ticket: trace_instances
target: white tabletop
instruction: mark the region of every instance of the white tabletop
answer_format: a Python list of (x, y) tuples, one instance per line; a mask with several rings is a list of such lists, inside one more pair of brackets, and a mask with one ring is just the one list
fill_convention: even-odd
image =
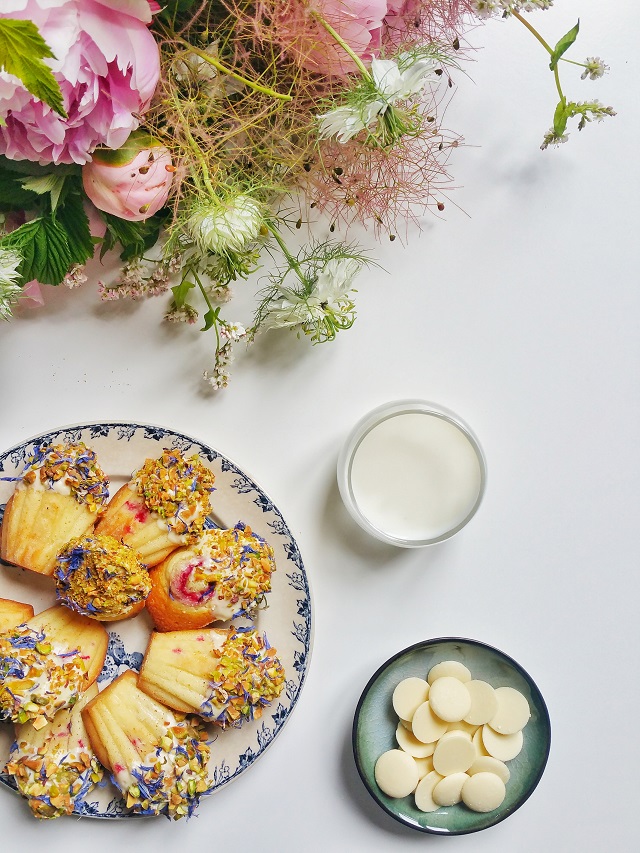
[[(403, 239), (374, 246), (381, 265), (360, 278), (357, 323), (332, 344), (313, 347), (288, 332), (271, 332), (235, 361), (229, 389), (209, 394), (199, 377), (210, 364), (212, 340), (191, 328), (162, 325), (165, 297), (136, 304), (100, 303), (96, 290), (99, 268), (80, 292), (47, 288), (45, 308), (24, 311), (0, 332), (0, 448), (60, 425), (98, 420), (119, 420), (166, 425), (211, 444), (252, 474), (280, 506), (301, 548), (313, 590), (315, 637), (311, 668), (296, 711), (271, 749), (238, 781), (201, 804), (198, 817), (187, 822), (63, 820), (41, 824), (9, 792), (0, 791), (1, 850), (114, 850), (127, 843), (142, 852), (159, 849), (292, 851), (411, 850), (452, 845), (474, 853), (633, 850), (638, 806), (638, 602), (640, 594), (636, 539), (639, 509), (640, 441), (637, 230), (638, 224), (638, 26), (634, 1), (619, 0), (611, 10), (595, 0), (568, 0), (534, 17), (550, 41), (582, 18), (576, 59), (600, 54), (613, 70), (596, 83), (565, 72), (567, 90), (576, 100), (596, 97), (618, 109), (618, 117), (586, 128), (558, 150), (539, 151), (540, 138), (551, 124), (555, 92), (542, 50), (517, 22), (493, 21), (469, 35), (479, 49), (448, 110), (446, 123), (466, 138), (450, 163), (455, 186), (441, 218), (429, 215)], [(466, 636), (494, 645), (519, 661), (534, 678), (549, 706), (553, 743), (547, 769), (536, 791), (519, 811), (495, 828), (451, 841), (425, 836), (393, 821), (374, 804), (357, 775), (351, 752), (351, 724), (358, 697), (373, 671), (393, 653), (424, 638)], [(340, 446), (356, 419), (385, 400), (420, 397), (449, 406), (470, 423), (484, 445), (489, 475), (485, 501), (471, 524), (452, 540), (427, 549), (401, 550), (375, 542), (355, 526), (339, 501), (334, 468)], [(238, 284), (238, 319), (249, 319), (252, 287)]]

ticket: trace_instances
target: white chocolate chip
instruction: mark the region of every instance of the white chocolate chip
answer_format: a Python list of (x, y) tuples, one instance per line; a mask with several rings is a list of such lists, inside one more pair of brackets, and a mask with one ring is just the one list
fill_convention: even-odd
[(444, 778), (434, 770), (427, 774), (419, 783), (415, 791), (415, 802), (418, 809), (424, 812), (431, 812), (435, 811), (440, 807), (434, 801), (432, 796), (435, 786)]
[(407, 721), (412, 721), (415, 710), (423, 703), (427, 700), (429, 692), (429, 685), (425, 680), (415, 677), (410, 677), (401, 681), (394, 690), (392, 698), (393, 707), (398, 717)]
[(499, 807), (505, 798), (506, 792), (505, 784), (496, 774), (488, 772), (480, 772), (468, 778), (462, 788), (462, 801), (472, 810), (478, 812), (487, 812), (492, 811)]
[(477, 757), (489, 756), (489, 754), (484, 746), (483, 739), (483, 727), (479, 727), (472, 739), (476, 752)]
[(523, 735), (522, 731), (518, 731), (512, 734), (504, 735), (495, 732), (488, 724), (481, 728), (482, 734), (482, 742), (488, 754), (502, 761), (508, 761), (514, 758), (520, 753), (523, 743)]
[(467, 722), (463, 720), (459, 721), (456, 721), (448, 724), (447, 731), (462, 731), (466, 733), (471, 737), (475, 734), (479, 727), (479, 725), (474, 725)]
[(396, 731), (396, 740), (401, 749), (402, 749), (414, 758), (425, 758), (433, 754), (435, 747), (435, 743), (425, 743), (419, 740), (399, 722)]
[(393, 798), (401, 798), (413, 793), (419, 781), (419, 773), (417, 765), (411, 756), (399, 749), (392, 749), (382, 754), (377, 760), (374, 773), (377, 784), (384, 793)]
[(466, 717), (471, 708), (471, 697), (464, 683), (452, 676), (445, 676), (437, 679), (430, 685), (429, 700), (432, 711), (439, 717), (447, 722), (457, 722)]
[(482, 725), (489, 722), (495, 715), (498, 709), (498, 702), (494, 688), (486, 682), (479, 680), (471, 680), (465, 684), (471, 696), (472, 704), (469, 712), (464, 719), (468, 723), (474, 725)]
[(448, 724), (436, 716), (431, 709), (429, 701), (426, 701), (417, 709), (413, 717), (412, 724), (413, 733), (417, 739), (425, 743), (432, 743), (438, 740), (446, 731)]
[(440, 662), (431, 668), (427, 677), (428, 684), (432, 684), (437, 679), (444, 676), (453, 677), (463, 682), (467, 682), (471, 680), (471, 673), (467, 667), (458, 661), (451, 660)]
[(497, 702), (497, 709), (495, 715), (487, 721), (494, 731), (504, 735), (513, 734), (523, 729), (530, 717), (530, 710), (528, 702), (524, 695), (513, 688), (507, 687), (500, 687), (495, 690)]
[(443, 776), (448, 776), (455, 773), (466, 772), (476, 758), (475, 748), (469, 736), (462, 732), (449, 732), (441, 738), (436, 746), (433, 756), (434, 769)]
[(507, 766), (501, 761), (491, 756), (481, 756), (476, 758), (467, 772), (470, 776), (480, 772), (490, 772), (494, 773), (501, 778), (505, 785), (506, 785), (510, 777), (510, 772)]
[(434, 769), (432, 755), (424, 758), (413, 758), (418, 768), (419, 778), (421, 779)]
[(461, 794), (463, 786), (469, 777), (466, 772), (458, 772), (447, 776), (437, 783), (433, 790), (432, 797), (434, 801), (437, 805), (442, 807), (455, 805), (461, 801), (462, 796)]

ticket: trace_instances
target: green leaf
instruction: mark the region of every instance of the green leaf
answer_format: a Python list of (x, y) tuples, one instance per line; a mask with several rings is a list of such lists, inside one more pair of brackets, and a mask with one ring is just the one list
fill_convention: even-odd
[(167, 213), (159, 213), (143, 221), (133, 222), (108, 214), (102, 214), (107, 224), (107, 234), (104, 241), (102, 254), (119, 244), (122, 248), (120, 258), (125, 262), (137, 257), (142, 257), (148, 249), (152, 247), (157, 241), (160, 230), (167, 217)]
[(66, 233), (51, 215), (27, 222), (0, 240), (0, 245), (18, 249), (24, 258), (20, 269), (21, 275), (26, 282), (36, 278), (42, 284), (59, 285), (72, 264), (72, 256)]
[(205, 313), (203, 317), (205, 324), (201, 331), (206, 331), (212, 327), (216, 321), (219, 313), (219, 308), (215, 309), (210, 309)]
[(568, 119), (571, 115), (571, 109), (567, 107), (566, 101), (563, 99), (558, 104), (554, 113), (553, 126), (554, 134), (558, 137), (562, 136), (566, 128)]
[(55, 210), (58, 204), (60, 197), (67, 176), (51, 172), (41, 176), (32, 176), (21, 179), (22, 189), (42, 195), (50, 192), (51, 198), (51, 209)]
[(0, 19), (0, 69), (19, 78), (27, 90), (61, 116), (66, 118), (60, 87), (50, 69), (42, 60), (55, 57), (33, 23), (27, 20)]
[(190, 290), (196, 285), (185, 278), (180, 284), (171, 288), (177, 309), (183, 307), (185, 304)]
[(562, 56), (576, 40), (579, 32), (580, 21), (578, 20), (577, 24), (562, 37), (557, 43), (551, 56), (550, 66), (551, 70), (555, 70), (559, 61)]
[(70, 264), (83, 264), (94, 255), (95, 245), (90, 230), (89, 220), (84, 208), (79, 190), (68, 193), (63, 202), (56, 211), (56, 220), (65, 230), (71, 256)]
[(141, 150), (160, 146), (161, 143), (147, 132), (142, 130), (137, 130), (132, 132), (120, 148), (117, 149), (105, 148), (100, 147), (95, 149), (92, 156), (93, 161), (110, 166), (121, 166), (130, 163), (138, 154)]

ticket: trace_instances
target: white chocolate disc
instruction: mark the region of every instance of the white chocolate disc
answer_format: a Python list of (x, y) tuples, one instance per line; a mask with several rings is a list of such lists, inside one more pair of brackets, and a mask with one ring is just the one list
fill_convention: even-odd
[(384, 793), (393, 798), (401, 798), (413, 793), (419, 781), (419, 773), (417, 765), (411, 756), (399, 749), (392, 749), (382, 754), (377, 760), (374, 773), (377, 784)]
[(481, 730), (482, 734), (482, 742), (488, 754), (504, 762), (512, 759), (520, 753), (523, 745), (523, 734), (521, 730), (511, 734), (504, 735), (496, 733), (489, 725), (484, 725)]
[(418, 708), (413, 716), (412, 723), (413, 734), (419, 740), (425, 743), (432, 743), (438, 740), (446, 731), (448, 724), (436, 716), (431, 709), (429, 701), (426, 701)]
[(407, 721), (412, 721), (415, 710), (423, 703), (427, 700), (429, 692), (429, 685), (425, 680), (415, 677), (409, 677), (398, 683), (393, 692), (392, 701), (393, 707), (398, 717)]
[(490, 772), (494, 773), (501, 778), (505, 785), (509, 782), (510, 774), (509, 768), (501, 761), (491, 756), (481, 756), (476, 758), (471, 766), (467, 771), (470, 776), (480, 772)]
[(469, 777), (465, 772), (459, 772), (447, 776), (437, 783), (433, 790), (432, 796), (434, 803), (442, 807), (455, 805), (461, 801), (461, 797), (462, 788)]
[(463, 664), (457, 661), (450, 660), (441, 662), (431, 668), (427, 677), (428, 684), (432, 684), (437, 679), (444, 676), (453, 677), (463, 682), (467, 682), (471, 680), (471, 674), (468, 668)]
[(479, 725), (471, 724), (463, 720), (459, 721), (456, 721), (448, 724), (447, 731), (462, 731), (466, 733), (471, 737), (475, 734), (479, 727)]
[(432, 755), (424, 758), (413, 758), (418, 768), (419, 778), (421, 779), (433, 770), (433, 762)]
[(473, 725), (481, 725), (489, 722), (495, 715), (498, 709), (498, 702), (494, 688), (486, 682), (479, 680), (471, 680), (465, 684), (471, 696), (472, 703), (471, 708), (465, 719), (466, 722)]
[(433, 756), (434, 769), (443, 776), (466, 772), (476, 758), (476, 750), (469, 736), (462, 732), (449, 732), (437, 743)]
[(452, 676), (444, 676), (435, 680), (431, 685), (429, 693), (429, 700), (432, 711), (439, 717), (447, 722), (457, 722), (466, 717), (471, 708), (471, 697), (464, 683)]
[(412, 725), (411, 721), (405, 720), (401, 718), (400, 718), (399, 722), (404, 728), (410, 732), (412, 732)]
[(418, 809), (424, 812), (431, 812), (436, 811), (439, 807), (434, 801), (432, 796), (435, 786), (440, 782), (443, 777), (434, 770), (427, 774), (419, 783), (415, 791), (415, 802)]
[(397, 727), (396, 732), (396, 738), (398, 746), (414, 758), (425, 758), (433, 754), (435, 747), (435, 743), (425, 743), (417, 739), (412, 732), (407, 730), (400, 721)]
[(488, 756), (489, 754), (484, 746), (483, 739), (483, 727), (479, 727), (473, 737), (472, 741), (476, 750), (476, 756), (479, 757)]
[(487, 812), (492, 811), (499, 807), (505, 798), (506, 793), (505, 784), (496, 774), (488, 772), (480, 772), (468, 778), (462, 788), (462, 801), (472, 810), (478, 812)]
[(504, 735), (513, 734), (523, 729), (530, 717), (530, 710), (528, 702), (523, 694), (511, 687), (500, 687), (495, 690), (497, 702), (497, 709), (495, 714), (487, 721), (494, 731)]

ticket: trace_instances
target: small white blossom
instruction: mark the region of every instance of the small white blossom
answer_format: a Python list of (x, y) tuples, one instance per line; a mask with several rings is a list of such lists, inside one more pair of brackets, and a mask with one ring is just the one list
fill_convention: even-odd
[(10, 319), (12, 312), (12, 306), (18, 299), (22, 292), (22, 287), (18, 283), (21, 278), (18, 269), (23, 259), (19, 252), (11, 248), (0, 248), (0, 318), (7, 320)]
[(319, 139), (326, 139), (335, 136), (340, 143), (344, 144), (374, 122), (385, 107), (385, 103), (379, 99), (359, 106), (341, 106), (317, 117), (320, 123), (319, 132)]
[(601, 77), (611, 69), (607, 66), (600, 57), (587, 57), (585, 61), (586, 66), (581, 76), (583, 80), (588, 76), (591, 80), (595, 80)]
[(546, 134), (540, 147), (542, 151), (546, 149), (550, 146), (556, 147), (568, 141), (569, 135), (565, 134), (558, 135), (551, 127), (547, 134)]
[(405, 70), (400, 70), (397, 63), (392, 60), (373, 59), (371, 63), (371, 72), (377, 89), (387, 104), (391, 104), (398, 100), (405, 100), (421, 92), (437, 67), (437, 63), (431, 59), (419, 59), (412, 63)]
[(238, 342), (248, 334), (244, 326), (240, 323), (230, 323), (224, 322), (220, 324), (220, 335), (232, 342)]
[(63, 281), (64, 285), (70, 289), (73, 289), (79, 287), (89, 279), (85, 273), (85, 266), (80, 264), (75, 264), (64, 277)]
[(263, 212), (259, 202), (245, 194), (240, 194), (230, 200), (214, 199), (199, 203), (194, 209), (188, 221), (189, 232), (202, 251), (222, 254), (228, 251), (241, 252), (258, 237), (263, 221)]
[(472, 5), (472, 10), (479, 18), (488, 18), (494, 16), (508, 14), (513, 11), (519, 11), (530, 12), (536, 10), (545, 10), (553, 7), (553, 0), (473, 0)]

